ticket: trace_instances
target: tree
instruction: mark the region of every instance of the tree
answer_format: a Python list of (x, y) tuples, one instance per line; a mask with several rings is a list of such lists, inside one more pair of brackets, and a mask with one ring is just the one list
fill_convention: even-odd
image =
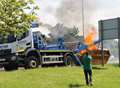
[(33, 0), (0, 0), (0, 36), (6, 36), (10, 34), (19, 35), (23, 33), (28, 30), (31, 26), (31, 22), (35, 20), (36, 18), (35, 13), (34, 11), (30, 13), (27, 13), (28, 9), (30, 11), (33, 7), (32, 5), (34, 5), (34, 7), (35, 10), (38, 9), (38, 6), (35, 5), (35, 1)]

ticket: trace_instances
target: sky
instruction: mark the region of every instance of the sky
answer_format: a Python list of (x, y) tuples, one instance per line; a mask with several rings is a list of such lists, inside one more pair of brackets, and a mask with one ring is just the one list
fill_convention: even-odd
[(39, 16), (41, 21), (44, 23), (49, 24), (53, 26), (57, 23), (57, 20), (55, 16), (54, 15), (56, 11), (56, 10), (60, 5), (62, 0), (36, 0), (38, 5), (39, 5), (40, 9), (38, 13)]
[[(43, 22), (44, 24), (49, 24), (53, 26), (56, 25), (59, 22), (60, 23), (66, 24), (68, 26), (69, 25), (71, 26), (71, 24), (74, 24), (72, 26), (75, 25), (75, 26), (78, 26), (78, 27), (80, 30), (83, 31), (81, 30), (82, 29), (81, 26), (82, 26), (82, 24), (81, 21), (76, 21), (76, 18), (71, 15), (70, 14), (73, 14), (74, 15), (73, 13), (70, 13), (71, 10), (76, 10), (76, 12), (74, 11), (75, 13), (79, 13), (76, 16), (78, 16), (79, 14), (81, 14), (78, 10), (81, 9), (81, 7), (78, 8), (75, 6), (74, 5), (76, 5), (76, 3), (75, 4), (73, 4), (73, 7), (71, 3), (71, 6), (73, 9), (69, 10), (70, 8), (68, 8), (68, 7), (71, 7), (69, 6), (67, 4), (65, 5), (65, 3), (68, 3), (69, 1), (71, 1), (72, 3), (77, 2), (79, 3), (79, 1), (81, 1), (81, 0), (36, 0), (36, 1), (40, 8), (40, 10), (38, 11), (38, 15), (39, 15), (40, 19), (41, 22)], [(119, 10), (120, 10), (120, 6), (119, 5), (120, 4), (120, 0), (83, 0), (84, 1), (84, 7), (86, 8), (84, 9), (84, 20), (85, 20), (85, 24), (91, 24), (94, 25), (96, 27), (96, 29), (98, 29), (98, 22), (99, 20), (109, 19), (109, 18), (116, 18), (116, 17), (120, 17), (120, 11)], [(64, 8), (68, 8), (69, 12), (66, 14), (64, 15), (61, 14), (60, 12), (64, 12), (67, 11), (66, 9), (64, 10), (64, 9), (63, 10), (61, 6), (63, 6)], [(71, 20), (67, 20), (67, 21), (66, 20), (64, 21), (64, 19), (67, 19), (70, 18)], [(67, 18), (68, 13), (69, 13), (69, 14), (71, 17), (68, 16), (68, 18)], [(61, 16), (61, 18), (58, 15), (61, 14), (60, 16)], [(81, 20), (81, 19), (77, 19), (77, 20)], [(74, 9), (74, 8), (77, 8), (77, 9)], [(73, 20), (72, 22), (71, 20)], [(75, 1), (73, 2), (73, 1)], [(56, 15), (56, 14), (58, 14)], [(89, 16), (89, 15), (91, 15)], [(88, 22), (88, 21), (90, 21)], [(67, 24), (67, 23), (69, 23)], [(85, 31), (86, 32), (86, 30)], [(67, 6), (66, 5), (67, 5)], [(67, 7), (68, 6), (68, 7)], [(60, 11), (60, 12), (59, 12)], [(77, 12), (78, 11), (78, 12)], [(66, 16), (65, 16), (66, 15)], [(63, 17), (63, 18), (62, 18)], [(70, 21), (71, 21), (71, 22)], [(86, 25), (85, 25), (86, 26)]]

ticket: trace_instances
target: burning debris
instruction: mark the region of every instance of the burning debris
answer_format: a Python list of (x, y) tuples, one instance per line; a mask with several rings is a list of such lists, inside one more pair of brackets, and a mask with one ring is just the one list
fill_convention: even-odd
[(85, 52), (90, 51), (97, 50), (97, 47), (94, 43), (95, 39), (97, 35), (97, 33), (95, 27), (91, 27), (89, 30), (89, 32), (87, 36), (86, 36), (84, 40), (84, 44), (88, 46), (87, 49), (82, 50), (81, 49), (80, 54), (84, 54)]
[[(95, 44), (95, 39), (97, 34), (96, 30), (93, 26), (92, 28), (91, 26), (90, 31), (86, 37), (85, 38), (83, 45), (81, 45), (81, 47), (79, 49), (81, 57), (80, 58), (81, 63), (82, 61), (82, 57), (84, 53), (89, 52), (90, 52), (91, 56), (94, 58), (92, 62), (94, 64), (98, 64), (96, 65), (101, 64), (106, 64), (108, 62), (110, 55), (110, 51), (107, 49), (103, 49), (103, 52), (101, 49), (97, 47), (96, 42)], [(102, 57), (102, 51), (104, 54)], [(105, 58), (102, 60), (103, 56)], [(98, 42), (100, 42), (99, 40)]]

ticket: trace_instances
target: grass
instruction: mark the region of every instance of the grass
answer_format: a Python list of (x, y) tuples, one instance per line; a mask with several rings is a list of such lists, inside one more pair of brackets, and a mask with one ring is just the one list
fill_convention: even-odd
[[(47, 68), (42, 68), (27, 70), (22, 69), (22, 70), (13, 71), (9, 72), (1, 71), (0, 74), (0, 88), (90, 88), (85, 85), (85, 83), (84, 77), (83, 70), (81, 67), (49, 67)], [(98, 66), (94, 66), (93, 73), (93, 82), (94, 84), (92, 88), (119, 88), (120, 78), (120, 68), (118, 66), (112, 65), (105, 65), (105, 67)]]

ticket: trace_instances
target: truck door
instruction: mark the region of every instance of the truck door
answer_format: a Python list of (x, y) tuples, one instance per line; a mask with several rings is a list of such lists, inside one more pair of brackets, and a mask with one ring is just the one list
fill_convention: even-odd
[(22, 35), (18, 38), (16, 42), (17, 42), (16, 47), (16, 52), (20, 52), (24, 51), (28, 48), (31, 48), (32, 43), (31, 45), (32, 41), (31, 38), (29, 34), (29, 32), (25, 32), (27, 33), (23, 33), (23, 35)]

